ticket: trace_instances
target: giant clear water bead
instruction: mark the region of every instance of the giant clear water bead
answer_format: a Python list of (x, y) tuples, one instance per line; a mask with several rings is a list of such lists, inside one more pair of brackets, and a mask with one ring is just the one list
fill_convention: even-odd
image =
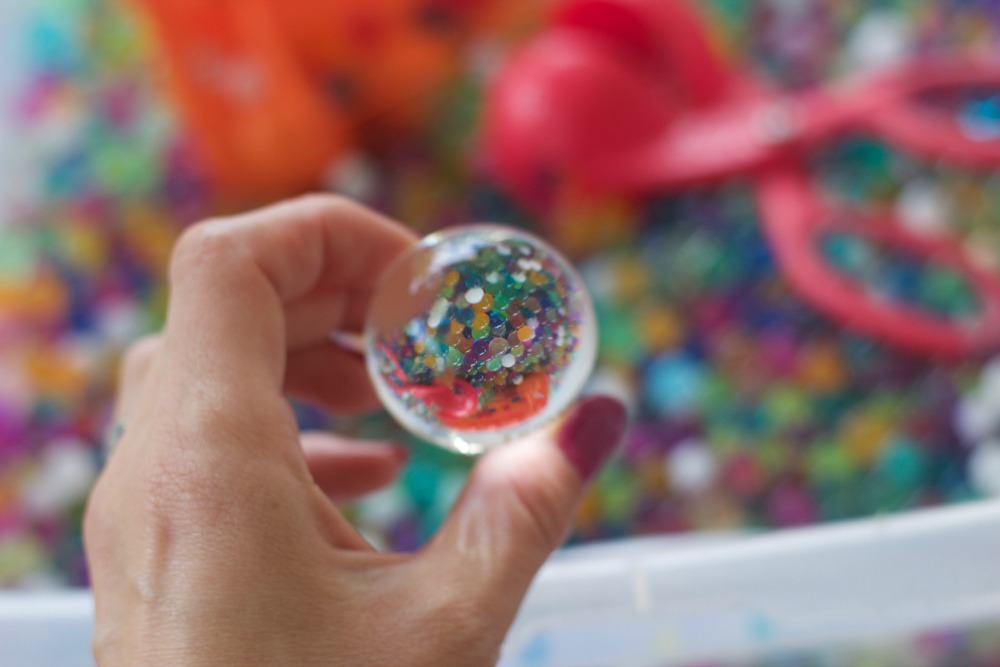
[(581, 391), (593, 368), (597, 335), (592, 303), (583, 283), (568, 261), (542, 240), (519, 230), (496, 225), (467, 225), (429, 235), (387, 269), (372, 300), (365, 331), (366, 363), (379, 397), (396, 420), (419, 437), (463, 453), (478, 453), (539, 429), (561, 414)]

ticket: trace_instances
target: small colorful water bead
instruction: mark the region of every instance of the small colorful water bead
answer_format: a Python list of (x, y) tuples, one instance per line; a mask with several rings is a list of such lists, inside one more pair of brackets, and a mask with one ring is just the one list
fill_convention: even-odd
[(422, 438), (464, 453), (477, 453), (537, 429), (560, 414), (579, 393), (593, 368), (597, 336), (592, 304), (580, 278), (565, 259), (540, 239), (518, 230), (494, 225), (475, 225), (452, 228), (427, 237), (387, 270), (371, 305), (365, 335), (368, 369), (382, 402), (398, 422)]

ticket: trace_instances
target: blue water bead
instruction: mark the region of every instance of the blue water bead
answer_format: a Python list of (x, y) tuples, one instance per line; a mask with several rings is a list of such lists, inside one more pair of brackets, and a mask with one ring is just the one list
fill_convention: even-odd
[(489, 312), (489, 323), (491, 331), (494, 335), (499, 336), (506, 330), (506, 321), (502, 315), (495, 311)]
[(871, 246), (864, 240), (854, 236), (839, 233), (824, 236), (820, 242), (821, 253), (830, 264), (841, 272), (851, 276), (856, 276), (870, 272), (875, 262), (875, 258)]
[(29, 51), (31, 60), (36, 67), (48, 73), (71, 74), (86, 60), (80, 38), (80, 31), (74, 20), (57, 15), (36, 19), (26, 27), (26, 45)]
[(699, 402), (708, 380), (708, 374), (706, 368), (694, 358), (684, 354), (671, 353), (657, 357), (648, 365), (643, 378), (644, 390), (648, 404), (658, 415), (675, 416), (693, 412)]
[(993, 141), (1000, 138), (1000, 96), (990, 96), (990, 97), (975, 99), (966, 103), (959, 112), (958, 123), (967, 137), (976, 141)]
[(898, 258), (894, 258), (894, 261), (888, 262), (880, 272), (880, 278), (878, 282), (878, 289), (889, 296), (895, 301), (907, 303), (913, 303), (921, 297), (920, 290), (923, 266), (920, 261)]

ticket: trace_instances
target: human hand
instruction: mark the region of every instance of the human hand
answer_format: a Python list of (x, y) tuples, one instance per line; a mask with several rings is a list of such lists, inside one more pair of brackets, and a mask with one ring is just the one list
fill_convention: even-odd
[(127, 426), (91, 496), (83, 527), (96, 604), (95, 654), (101, 666), (178, 665), (420, 666), (479, 667), (495, 663), (502, 640), (536, 571), (565, 536), (584, 484), (619, 441), (626, 421), (621, 405), (609, 398), (586, 398), (558, 427), (482, 456), (442, 530), (419, 553), (377, 553), (347, 522), (331, 501), (353, 498), (389, 483), (405, 458), (392, 444), (356, 442), (320, 433), (300, 434), (286, 395), (302, 397), (344, 414), (377, 406), (362, 360), (330, 342), (329, 332), (360, 330), (374, 284), (385, 265), (415, 241), (404, 228), (359, 206), (333, 197), (310, 197), (246, 215), (195, 225), (178, 243), (171, 265), (171, 296), (165, 332), (134, 347), (124, 365), (117, 416)]

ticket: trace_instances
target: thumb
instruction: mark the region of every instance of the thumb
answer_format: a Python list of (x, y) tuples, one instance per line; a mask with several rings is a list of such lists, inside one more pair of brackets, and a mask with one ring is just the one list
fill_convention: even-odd
[(452, 581), (464, 599), (482, 600), (511, 622), (533, 577), (550, 554), (565, 538), (586, 484), (620, 442), (626, 425), (625, 410), (621, 403), (612, 398), (600, 396), (582, 400), (556, 432), (536, 435), (486, 454), (473, 470), (467, 485), (448, 519), (425, 553), (438, 581)]

